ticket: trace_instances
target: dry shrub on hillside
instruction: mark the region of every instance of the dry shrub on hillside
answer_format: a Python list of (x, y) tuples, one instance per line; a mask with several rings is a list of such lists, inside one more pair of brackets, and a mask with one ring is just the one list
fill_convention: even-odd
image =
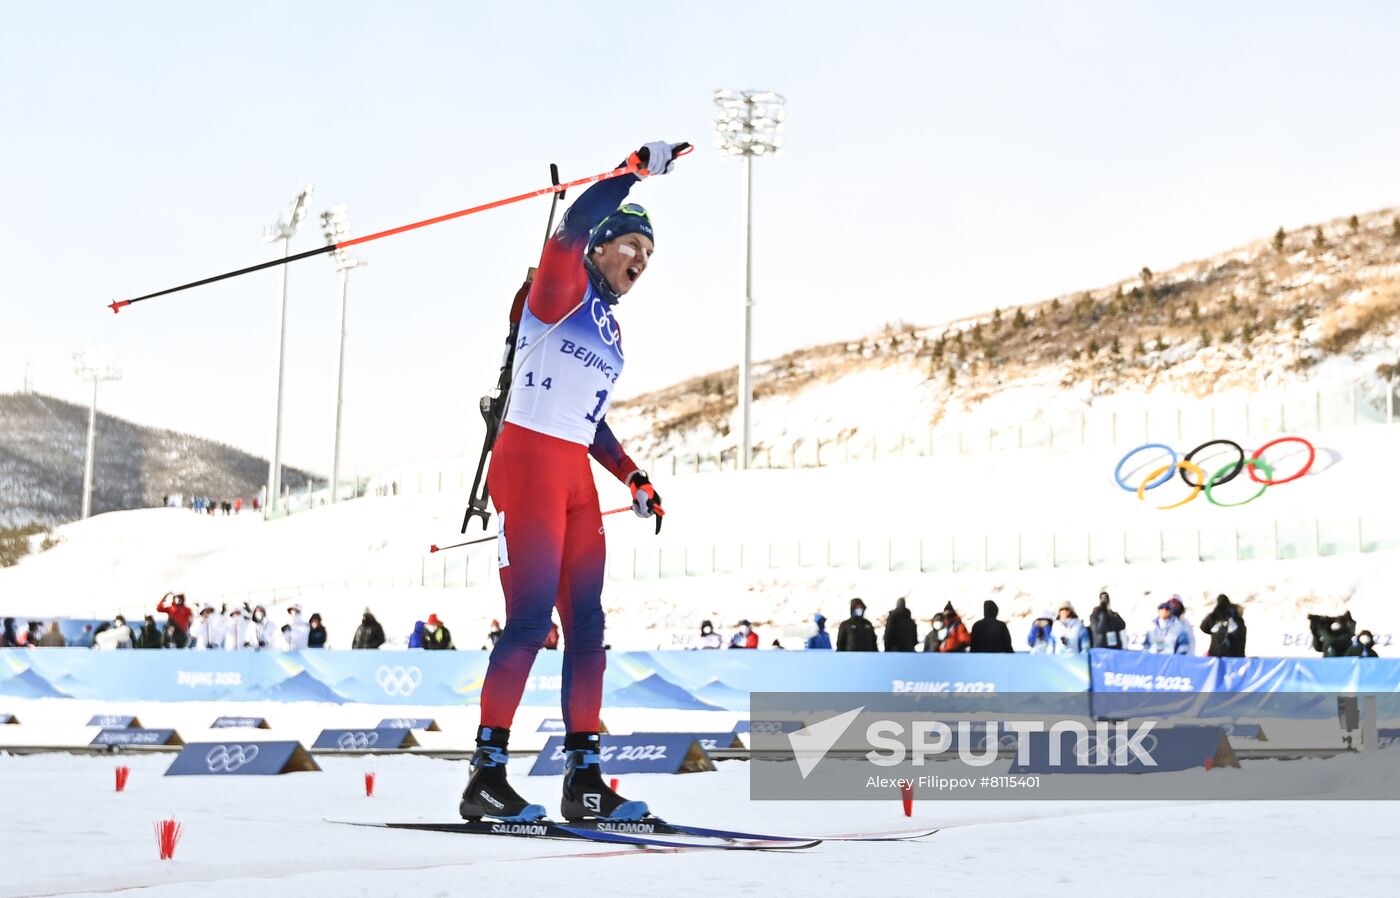
[(1356, 343), (1362, 336), (1382, 328), (1400, 315), (1400, 291), (1387, 284), (1385, 288), (1370, 291), (1351, 302), (1340, 305), (1331, 311), (1323, 321), (1319, 346), (1328, 353), (1340, 353)]

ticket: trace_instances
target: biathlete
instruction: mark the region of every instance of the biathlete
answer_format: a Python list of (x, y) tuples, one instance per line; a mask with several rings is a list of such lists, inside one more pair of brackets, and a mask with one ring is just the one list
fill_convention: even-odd
[(566, 756), (561, 812), (564, 819), (636, 820), (649, 813), (645, 802), (624, 800), (604, 782), (598, 753), (604, 667), (602, 594), (606, 545), (589, 455), (631, 490), (637, 516), (663, 516), (660, 497), (608, 427), (605, 417), (625, 360), (614, 308), (646, 271), (654, 249), (654, 230), (645, 209), (623, 200), (643, 175), (667, 174), (689, 145), (652, 142), (631, 155), (625, 163), (636, 171), (594, 184), (575, 201), (544, 248), (535, 278), (520, 313), (512, 383), (486, 480), (497, 510), (499, 571), (506, 604), (506, 624), (491, 653), (481, 696), (481, 718), (471, 775), (459, 805), (462, 818), (528, 822), (546, 816), (545, 807), (527, 802), (509, 784), (506, 773), (510, 728), (534, 660), (550, 630), (552, 609), (557, 607), (563, 628), (562, 706)]

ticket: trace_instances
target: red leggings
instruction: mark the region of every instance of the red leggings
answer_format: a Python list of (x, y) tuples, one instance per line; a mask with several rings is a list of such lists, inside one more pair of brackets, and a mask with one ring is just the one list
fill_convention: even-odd
[(552, 609), (558, 607), (564, 640), (561, 705), (566, 729), (571, 732), (598, 732), (604, 670), (602, 590), (605, 568), (605, 547), (600, 511), (587, 447), (506, 423), (495, 444), (488, 474), (488, 487), (498, 513), (500, 572), (507, 613), (504, 629), (491, 654), (481, 697), (481, 725), (509, 729), (534, 661), (550, 630)]

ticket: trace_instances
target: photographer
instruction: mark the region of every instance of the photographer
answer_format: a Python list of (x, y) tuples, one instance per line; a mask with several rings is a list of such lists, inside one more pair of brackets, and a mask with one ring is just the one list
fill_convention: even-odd
[(1217, 597), (1215, 608), (1203, 620), (1200, 626), (1202, 631), (1210, 636), (1210, 646), (1207, 654), (1211, 657), (1244, 657), (1247, 631), (1240, 607), (1232, 604), (1226, 595), (1222, 594)]
[(1356, 625), (1349, 611), (1339, 616), (1332, 616), (1309, 614), (1308, 617), (1314, 651), (1320, 652), (1323, 657), (1343, 657), (1351, 647), (1356, 630)]
[(1348, 648), (1345, 654), (1350, 657), (1375, 658), (1379, 656), (1374, 647), (1374, 637), (1370, 630), (1363, 630), (1358, 633), (1355, 644)]

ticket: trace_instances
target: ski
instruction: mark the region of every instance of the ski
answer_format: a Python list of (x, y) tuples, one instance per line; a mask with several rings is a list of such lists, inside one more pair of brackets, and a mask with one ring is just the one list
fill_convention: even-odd
[[(601, 842), (642, 847), (723, 850), (795, 850), (813, 847), (823, 841), (819, 839), (757, 838), (744, 838), (733, 836), (712, 836), (700, 833), (688, 833), (678, 829), (661, 835), (675, 835), (714, 839), (709, 842), (690, 842), (656, 838), (654, 833), (628, 831), (620, 832), (592, 827), (593, 821), (584, 821), (579, 825), (543, 820), (530, 822), (466, 821), (447, 823), (407, 822), (372, 822), (329, 820), (325, 822), (346, 825), (463, 834)], [(635, 824), (614, 823), (609, 825), (630, 827)]]
[(734, 830), (709, 828), (673, 823), (652, 816), (639, 821), (603, 821), (589, 820), (565, 824), (572, 829), (596, 830), (637, 835), (685, 835), (726, 840), (738, 840), (776, 842), (839, 841), (847, 842), (910, 841), (926, 838), (937, 833), (939, 829), (901, 830), (816, 837), (812, 838), (766, 834)]

